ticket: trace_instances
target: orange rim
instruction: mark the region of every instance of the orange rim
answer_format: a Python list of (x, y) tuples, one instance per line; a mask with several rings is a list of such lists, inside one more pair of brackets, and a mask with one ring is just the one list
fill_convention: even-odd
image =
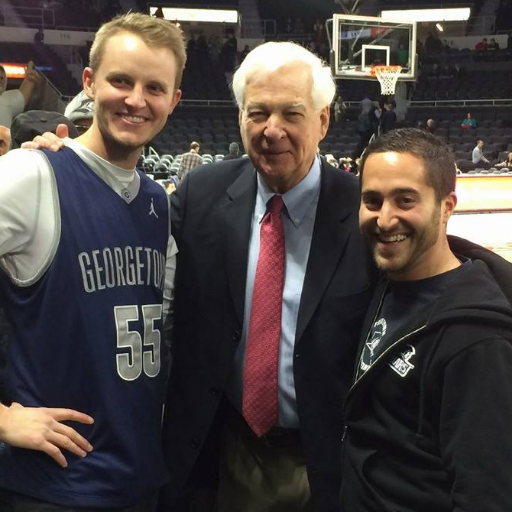
[(385, 65), (378, 65), (374, 66), (371, 66), (371, 76), (376, 78), (377, 74), (377, 70), (382, 70), (397, 71), (402, 69), (402, 66), (394, 65), (387, 66)]

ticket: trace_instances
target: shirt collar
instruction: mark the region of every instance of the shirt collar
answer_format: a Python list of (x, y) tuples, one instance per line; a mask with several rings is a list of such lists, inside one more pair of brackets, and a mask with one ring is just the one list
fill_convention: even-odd
[[(295, 227), (298, 227), (301, 223), (312, 204), (318, 196), (320, 189), (320, 172), (321, 166), (319, 157), (315, 156), (313, 163), (307, 175), (299, 183), (282, 195), (288, 216)], [(268, 202), (275, 193), (268, 186), (258, 172), (257, 177), (258, 186), (255, 213), (261, 220), (266, 210)]]

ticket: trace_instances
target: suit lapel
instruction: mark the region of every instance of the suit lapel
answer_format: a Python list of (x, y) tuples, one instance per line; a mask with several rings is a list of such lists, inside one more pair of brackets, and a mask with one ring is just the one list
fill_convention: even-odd
[(300, 340), (327, 288), (339, 264), (350, 236), (350, 230), (343, 224), (343, 220), (354, 213), (344, 199), (346, 194), (341, 184), (333, 180), (332, 172), (343, 172), (332, 169), (322, 161), (321, 187), (308, 263), (302, 292), (297, 324), (296, 337), (296, 346)]
[(240, 176), (227, 190), (226, 202), (221, 207), (219, 211), (219, 224), (226, 275), (236, 313), (241, 325), (243, 322), (246, 278), (248, 261), (248, 253), (252, 214), (254, 210), (256, 194), (256, 174), (252, 164), (248, 164)]

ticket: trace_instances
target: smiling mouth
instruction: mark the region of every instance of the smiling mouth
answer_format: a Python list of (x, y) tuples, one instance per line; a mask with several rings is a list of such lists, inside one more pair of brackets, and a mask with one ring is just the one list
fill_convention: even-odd
[(288, 153), (288, 151), (284, 151), (284, 150), (282, 151), (265, 151), (262, 153), (266, 156), (271, 157), (281, 156)]
[(119, 114), (122, 119), (132, 124), (141, 124), (147, 120), (145, 117), (131, 115), (125, 114)]
[(401, 242), (409, 238), (409, 235), (404, 234), (388, 235), (387, 236), (382, 234), (376, 233), (376, 237), (378, 241), (385, 244), (389, 244)]

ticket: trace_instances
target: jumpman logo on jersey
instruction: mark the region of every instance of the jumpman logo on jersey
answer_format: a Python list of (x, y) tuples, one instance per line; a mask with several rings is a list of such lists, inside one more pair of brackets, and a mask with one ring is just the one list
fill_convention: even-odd
[(151, 203), (149, 213), (149, 215), (153, 214), (157, 219), (158, 217), (158, 216), (155, 210), (154, 204), (153, 202), (153, 198), (151, 198)]

